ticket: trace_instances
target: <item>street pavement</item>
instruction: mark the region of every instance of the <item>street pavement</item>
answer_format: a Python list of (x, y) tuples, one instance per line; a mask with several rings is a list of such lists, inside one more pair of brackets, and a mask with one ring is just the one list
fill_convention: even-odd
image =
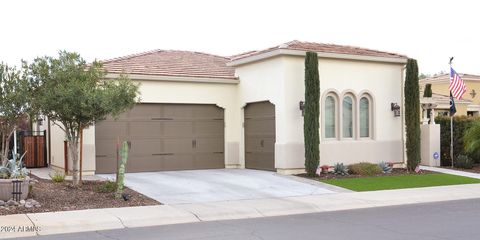
[(105, 240), (110, 239), (126, 240), (149, 239), (175, 240), (206, 239), (216, 240), (223, 239), (243, 240), (254, 239), (273, 239), (277, 240), (288, 239), (300, 239), (304, 240), (315, 239), (346, 239), (365, 240), (380, 239), (384, 240), (397, 239), (417, 239), (421, 240), (440, 239), (471, 240), (480, 238), (477, 230), (480, 213), (480, 199), (450, 201), (371, 208), (295, 215), (233, 220), (203, 222), (147, 227), (76, 233), (44, 236), (17, 239), (35, 239), (39, 240), (44, 239)]

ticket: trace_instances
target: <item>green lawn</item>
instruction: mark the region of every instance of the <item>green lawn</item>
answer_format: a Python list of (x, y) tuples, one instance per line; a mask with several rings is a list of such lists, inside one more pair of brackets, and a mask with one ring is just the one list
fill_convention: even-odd
[(433, 174), (411, 175), (383, 176), (379, 177), (351, 178), (321, 180), (322, 182), (349, 189), (355, 191), (366, 191), (385, 190), (392, 189), (413, 188), (437, 186), (465, 184), (480, 183), (480, 179), (478, 179), (439, 173), (431, 173)]

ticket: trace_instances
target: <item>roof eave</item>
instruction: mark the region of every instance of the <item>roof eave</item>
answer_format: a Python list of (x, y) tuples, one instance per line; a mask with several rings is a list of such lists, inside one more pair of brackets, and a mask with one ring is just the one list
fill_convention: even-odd
[[(344, 54), (333, 53), (321, 52), (317, 52), (319, 58), (343, 59), (348, 60), (366, 61), (391, 63), (406, 64), (408, 58), (383, 57), (362, 55)], [(247, 64), (253, 62), (259, 61), (276, 56), (282, 55), (305, 56), (307, 51), (303, 50), (283, 49), (276, 49), (271, 51), (231, 61), (227, 63), (227, 66), (237, 66)]]
[[(135, 81), (156, 81), (179, 82), (186, 82), (209, 83), (233, 84), (239, 84), (239, 78), (224, 78), (210, 77), (188, 76), (173, 76), (157, 75), (135, 74), (125, 74), (131, 79)], [(107, 73), (104, 79), (115, 79), (121, 76), (123, 74), (113, 73)]]

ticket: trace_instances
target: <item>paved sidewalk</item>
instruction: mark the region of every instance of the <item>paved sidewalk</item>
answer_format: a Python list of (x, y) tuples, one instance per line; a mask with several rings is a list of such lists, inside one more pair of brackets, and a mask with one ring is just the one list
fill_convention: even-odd
[(45, 213), (25, 214), (0, 216), (0, 227), (11, 229), (11, 227), (30, 227), (35, 226), (37, 231), (30, 231), (0, 232), (0, 238), (10, 238), (14, 237), (57, 234), (63, 233), (91, 231), (172, 224), (233, 219), (256, 218), (261, 217), (323, 212), (411, 204), (480, 198), (480, 184), (461, 185), (381, 191), (343, 193), (264, 199), (258, 199), (203, 203), (171, 205), (164, 205), (109, 209), (98, 209)]
[(468, 177), (473, 178), (480, 179), (480, 174), (463, 171), (456, 170), (445, 168), (434, 167), (424, 166), (420, 166), (420, 169), (437, 172), (454, 175)]

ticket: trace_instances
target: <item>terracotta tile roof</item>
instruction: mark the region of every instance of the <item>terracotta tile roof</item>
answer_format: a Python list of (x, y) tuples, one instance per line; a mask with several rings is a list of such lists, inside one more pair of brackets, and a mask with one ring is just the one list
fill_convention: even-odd
[(108, 73), (119, 73), (165, 76), (195, 77), (204, 78), (219, 78), (236, 79), (234, 72), (234, 68), (226, 65), (230, 58), (203, 53), (186, 51), (166, 50), (156, 50), (108, 60), (102, 61), (104, 67)]
[(374, 50), (370, 49), (351, 46), (338, 45), (332, 44), (328, 44), (309, 42), (304, 42), (295, 40), (277, 46), (262, 50), (249, 52), (235, 56), (233, 56), (232, 60), (236, 60), (256, 55), (273, 51), (279, 49), (299, 50), (304, 51), (311, 51), (328, 53), (332, 53), (354, 55), (372, 56), (377, 57), (399, 58), (406, 59), (407, 56), (394, 53), (387, 52)]

